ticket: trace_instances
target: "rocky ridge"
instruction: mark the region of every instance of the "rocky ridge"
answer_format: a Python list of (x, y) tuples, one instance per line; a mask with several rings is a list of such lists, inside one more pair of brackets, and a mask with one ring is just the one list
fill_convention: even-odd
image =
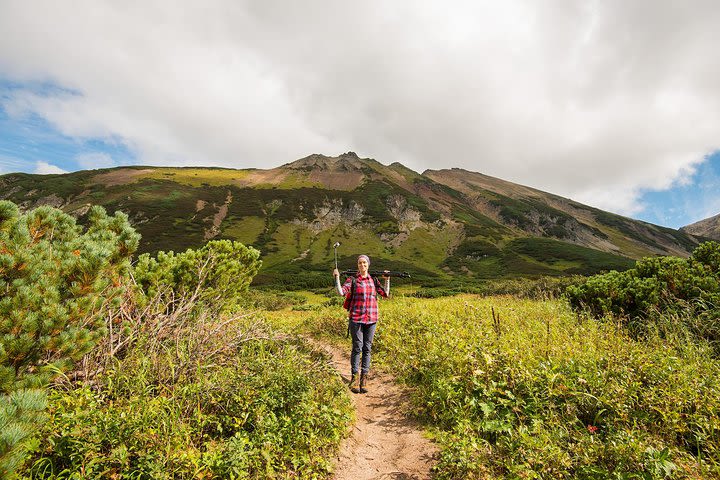
[(720, 214), (719, 214), (683, 227), (679, 230), (693, 235), (705, 237), (720, 241)]

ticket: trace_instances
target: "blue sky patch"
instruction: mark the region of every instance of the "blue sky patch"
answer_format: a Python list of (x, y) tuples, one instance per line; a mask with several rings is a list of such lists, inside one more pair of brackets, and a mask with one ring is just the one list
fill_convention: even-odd
[(706, 157), (704, 161), (700, 164), (689, 182), (685, 185), (678, 185), (663, 191), (649, 191), (644, 193), (639, 200), (646, 208), (634, 217), (652, 223), (667, 226), (673, 228), (678, 228), (715, 215), (720, 213), (720, 169), (720, 150)]
[(77, 93), (48, 84), (24, 85), (6, 81), (0, 81), (0, 174), (19, 171), (30, 173), (36, 173), (38, 165), (47, 164), (66, 171), (73, 171), (94, 168), (104, 168), (135, 163), (135, 155), (120, 142), (108, 141), (101, 139), (79, 139), (64, 135), (38, 114), (31, 112), (24, 112), (12, 115), (8, 112), (6, 105), (15, 91), (22, 90), (42, 95), (73, 94)]

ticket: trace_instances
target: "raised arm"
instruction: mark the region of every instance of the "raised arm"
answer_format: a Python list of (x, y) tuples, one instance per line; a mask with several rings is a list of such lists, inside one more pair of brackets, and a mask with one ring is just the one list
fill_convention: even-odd
[(340, 278), (338, 269), (333, 269), (333, 273), (335, 280), (335, 285), (337, 293), (341, 296), (345, 296), (345, 291), (343, 287), (340, 282)]
[[(384, 292), (384, 296), (387, 297), (390, 295), (390, 277), (386, 275), (383, 275), (382, 277), (384, 281), (384, 285), (382, 285), (382, 288)], [(388, 270), (384, 271), (387, 272), (387, 271)]]

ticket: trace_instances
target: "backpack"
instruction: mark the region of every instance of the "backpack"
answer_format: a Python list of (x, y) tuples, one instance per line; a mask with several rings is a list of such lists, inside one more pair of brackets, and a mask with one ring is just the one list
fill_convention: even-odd
[(349, 311), (355, 293), (356, 285), (356, 280), (354, 275), (351, 279), (351, 290), (349, 294), (345, 299), (343, 303), (343, 308)]

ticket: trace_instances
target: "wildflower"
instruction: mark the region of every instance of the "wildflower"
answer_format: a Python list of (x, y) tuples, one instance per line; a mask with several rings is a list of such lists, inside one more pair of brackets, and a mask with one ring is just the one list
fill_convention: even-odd
[(587, 429), (592, 435), (598, 431), (598, 427), (597, 426), (589, 425), (588, 424)]

